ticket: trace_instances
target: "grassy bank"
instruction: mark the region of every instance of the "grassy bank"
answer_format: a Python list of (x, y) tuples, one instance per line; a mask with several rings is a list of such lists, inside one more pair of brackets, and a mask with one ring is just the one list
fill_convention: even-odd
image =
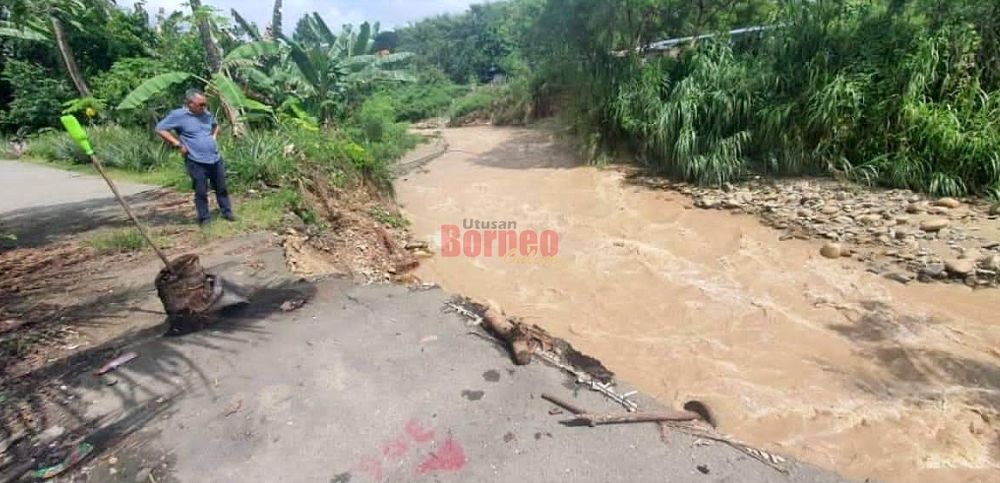
[[(707, 19), (681, 8), (668, 15), (640, 1), (625, 1), (613, 12), (585, 0), (550, 0), (538, 21), (536, 63), (550, 67), (537, 75), (557, 86), (569, 102), (565, 111), (586, 150), (594, 159), (611, 152), (630, 152), (647, 166), (678, 178), (715, 186), (756, 174), (778, 176), (825, 173), (875, 185), (907, 188), (939, 195), (1000, 195), (1000, 58), (996, 26), (1000, 20), (1000, 7), (977, 2), (791, 2), (759, 11), (723, 11)], [(773, 28), (734, 39), (725, 34), (693, 44), (682, 43), (667, 51), (643, 53), (634, 49), (637, 38), (649, 41), (751, 25), (766, 23)], [(599, 14), (607, 16), (607, 22), (588, 22)], [(637, 27), (630, 19), (645, 17), (646, 21)], [(698, 18), (700, 27), (684, 23)], [(567, 18), (566, 10), (581, 13)]]
[[(388, 99), (376, 95), (364, 103), (350, 122), (337, 129), (308, 129), (285, 128), (249, 131), (238, 137), (222, 135), (219, 140), (220, 150), (226, 164), (230, 192), (241, 200), (237, 208), (239, 220), (236, 224), (220, 224), (206, 229), (207, 235), (220, 236), (240, 231), (273, 227), (279, 223), (285, 213), (294, 213), (310, 224), (318, 220), (304, 205), (300, 191), (316, 183), (326, 183), (339, 190), (364, 185), (387, 193), (391, 186), (391, 165), (420, 140), (407, 132), (408, 126), (395, 120), (397, 115)], [(153, 132), (114, 125), (102, 125), (88, 128), (96, 152), (114, 178), (188, 191), (192, 188), (179, 154), (166, 148)], [(28, 139), (26, 158), (78, 172), (95, 173), (88, 159), (66, 134), (50, 130)]]

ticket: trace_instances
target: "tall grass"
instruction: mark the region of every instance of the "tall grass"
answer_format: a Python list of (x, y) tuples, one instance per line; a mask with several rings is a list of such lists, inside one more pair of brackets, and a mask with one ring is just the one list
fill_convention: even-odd
[[(88, 131), (94, 150), (103, 163), (110, 167), (134, 171), (146, 171), (160, 167), (172, 161), (172, 152), (164, 144), (150, 133), (141, 130), (125, 128), (117, 125), (89, 126)], [(85, 164), (91, 161), (65, 133), (51, 130), (29, 138), (27, 152), (28, 156), (51, 161)]]
[(789, 2), (776, 21), (782, 27), (769, 30), (757, 41), (733, 43), (729, 39), (707, 40), (661, 57), (636, 54), (617, 56), (589, 50), (546, 59), (562, 67), (561, 81), (571, 96), (570, 117), (589, 154), (596, 158), (609, 151), (625, 149), (635, 153), (647, 165), (683, 179), (716, 185), (757, 172), (784, 175), (811, 173), (839, 173), (865, 183), (915, 189), (939, 195), (994, 194), (1000, 192), (1000, 84), (992, 68), (1000, 53), (984, 49), (984, 39), (996, 38), (976, 9), (1000, 17), (1000, 9), (987, 10), (970, 2), (939, 4), (933, 12), (926, 2), (913, 2), (890, 9), (887, 2), (854, 2), (848, 7), (839, 2)]

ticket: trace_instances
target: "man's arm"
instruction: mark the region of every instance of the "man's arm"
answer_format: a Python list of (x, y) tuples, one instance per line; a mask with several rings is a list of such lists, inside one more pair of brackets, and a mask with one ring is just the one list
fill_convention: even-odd
[(168, 130), (162, 129), (164, 130), (156, 130), (157, 134), (166, 142), (175, 148), (179, 149), (182, 155), (187, 155), (187, 148)]
[(217, 140), (218, 134), (220, 130), (220, 126), (218, 123), (214, 123), (213, 126), (212, 131), (212, 135), (213, 139)]
[(173, 112), (158, 123), (155, 129), (156, 133), (166, 142), (175, 148), (179, 149), (182, 155), (187, 155), (187, 149), (171, 131), (177, 127), (177, 123)]

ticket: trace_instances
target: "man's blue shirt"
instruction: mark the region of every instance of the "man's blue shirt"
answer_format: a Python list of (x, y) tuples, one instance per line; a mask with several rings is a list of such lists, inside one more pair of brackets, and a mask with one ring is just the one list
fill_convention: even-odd
[(155, 126), (157, 131), (165, 130), (176, 132), (181, 143), (186, 147), (188, 152), (187, 157), (191, 160), (199, 163), (210, 164), (218, 163), (220, 157), (217, 145), (212, 135), (213, 128), (216, 124), (214, 116), (207, 111), (200, 115), (193, 114), (185, 106), (172, 111)]

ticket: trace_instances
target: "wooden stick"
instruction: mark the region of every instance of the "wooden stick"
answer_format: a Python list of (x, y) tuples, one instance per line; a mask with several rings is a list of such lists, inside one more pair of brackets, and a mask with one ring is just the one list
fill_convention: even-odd
[(146, 241), (152, 248), (158, 257), (162, 260), (168, 271), (170, 271), (170, 265), (169, 261), (165, 255), (153, 241), (145, 228), (134, 214), (128, 204), (118, 191), (116, 186), (104, 170), (102, 164), (96, 156), (92, 155), (91, 160), (100, 174), (109, 186), (117, 200), (123, 208), (140, 233)]
[(541, 398), (549, 401), (577, 415), (586, 414), (587, 411), (577, 406), (546, 393), (542, 393)]
[(665, 412), (641, 412), (622, 414), (611, 414), (599, 415), (582, 413), (578, 413), (576, 418), (568, 422), (571, 424), (578, 424), (583, 423), (593, 426), (609, 424), (637, 423), (644, 422), (683, 421), (700, 420), (701, 416), (693, 412), (687, 411), (667, 411)]

